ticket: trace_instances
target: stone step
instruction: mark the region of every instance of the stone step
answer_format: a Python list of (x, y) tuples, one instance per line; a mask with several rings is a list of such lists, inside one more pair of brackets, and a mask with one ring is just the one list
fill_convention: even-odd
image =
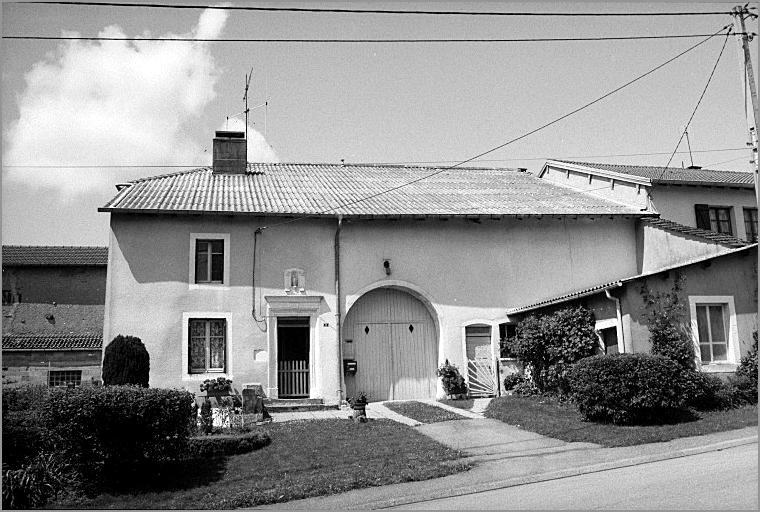
[(325, 405), (322, 399), (309, 399), (303, 398), (301, 399), (265, 399), (264, 403), (267, 409), (270, 413), (285, 412), (309, 411), (332, 410), (339, 408), (335, 405)]

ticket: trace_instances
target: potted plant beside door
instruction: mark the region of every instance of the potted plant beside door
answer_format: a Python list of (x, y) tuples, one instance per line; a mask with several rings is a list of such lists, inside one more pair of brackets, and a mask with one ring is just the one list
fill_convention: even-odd
[(351, 417), (355, 422), (359, 422), (363, 423), (368, 421), (366, 414), (366, 407), (368, 400), (365, 392), (359, 391), (355, 397), (349, 397), (347, 401), (348, 401), (353, 411), (353, 413)]

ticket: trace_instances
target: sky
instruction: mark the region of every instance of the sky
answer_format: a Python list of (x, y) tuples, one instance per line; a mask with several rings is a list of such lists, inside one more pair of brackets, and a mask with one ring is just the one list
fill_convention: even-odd
[[(286, 162), (374, 162), (450, 166), (529, 132), (609, 92), (680, 53), (705, 38), (610, 41), (478, 43), (280, 43), (224, 42), (219, 39), (262, 38), (326, 38), (339, 39), (596, 37), (715, 33), (734, 20), (729, 15), (634, 17), (503, 17), (281, 12), (2, 3), (2, 35), (46, 36), (173, 37), (216, 40), (205, 42), (2, 40), (2, 244), (55, 245), (107, 245), (109, 214), (96, 211), (116, 194), (116, 183), (209, 164), (214, 130), (243, 128), (242, 113), (246, 73), (253, 72), (249, 94), (249, 161)], [(582, 111), (466, 165), (525, 168), (537, 173), (548, 157), (621, 164), (665, 165), (676, 146), (717, 60), (725, 37), (718, 36), (641, 80)], [(751, 170), (739, 43), (731, 36), (688, 130), (691, 157), (684, 138), (671, 166), (694, 165), (721, 170)], [(298, 2), (233, 1), (227, 5), (535, 12), (632, 12), (729, 11), (738, 2), (592, 2)], [(753, 66), (757, 76), (757, 41), (752, 42)], [(212, 5), (188, 0), (182, 4)]]

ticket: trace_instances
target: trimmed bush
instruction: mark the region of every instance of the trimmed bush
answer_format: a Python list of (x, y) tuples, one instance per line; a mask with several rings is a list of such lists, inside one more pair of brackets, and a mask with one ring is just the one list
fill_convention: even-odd
[(442, 380), (442, 385), (446, 394), (449, 395), (459, 395), (467, 393), (467, 386), (464, 378), (460, 373), (457, 367), (450, 363), (447, 358), (444, 363), (437, 369), (437, 374)]
[(516, 338), (510, 345), (513, 352), (530, 370), (533, 381), (540, 391), (563, 391), (565, 374), (571, 364), (581, 359), (595, 354), (598, 349), (598, 338), (595, 332), (593, 316), (589, 310), (583, 307), (561, 309), (549, 315), (529, 315), (518, 325)]
[(686, 385), (685, 394), (687, 405), (698, 410), (717, 410), (728, 409), (735, 406), (742, 400), (737, 400), (732, 386), (729, 385), (716, 376), (704, 373), (695, 370), (685, 372), (684, 376)]
[(240, 435), (219, 435), (196, 437), (189, 439), (186, 452), (186, 457), (203, 459), (201, 458), (218, 457), (245, 453), (262, 448), (271, 442), (269, 435), (263, 432), (252, 432)]
[(49, 395), (50, 389), (47, 385), (25, 385), (14, 387), (4, 387), (2, 390), (2, 400), (3, 414), (8, 412), (38, 410), (47, 399)]
[(56, 438), (60, 450), (83, 471), (97, 471), (97, 466), (117, 465), (148, 460), (162, 460), (175, 458), (181, 455), (192, 432), (194, 419), (193, 414), (194, 396), (185, 390), (151, 389), (130, 386), (109, 386), (53, 390), (45, 405), (44, 418), (46, 425)]
[(27, 463), (42, 451), (47, 449), (52, 451), (53, 447), (51, 435), (41, 423), (40, 415), (26, 411), (22, 412), (4, 412), (2, 423), (2, 457), (3, 467), (16, 469)]
[(148, 388), (150, 364), (148, 351), (139, 337), (117, 335), (105, 349), (103, 364), (103, 377), (104, 385), (137, 385)]
[(576, 404), (584, 419), (591, 421), (610, 422), (617, 424), (647, 424), (664, 422), (682, 413), (686, 407), (686, 392), (688, 388), (683, 367), (671, 359), (661, 356), (646, 354), (616, 354), (589, 357), (576, 363), (568, 373), (571, 398)]

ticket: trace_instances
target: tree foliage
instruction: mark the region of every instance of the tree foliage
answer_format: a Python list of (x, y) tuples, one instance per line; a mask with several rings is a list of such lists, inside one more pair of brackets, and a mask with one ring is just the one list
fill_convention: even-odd
[(594, 355), (598, 347), (598, 338), (595, 332), (593, 315), (587, 308), (579, 306), (559, 310), (549, 315), (529, 315), (518, 325), (517, 336), (511, 347), (516, 356), (529, 368), (535, 385), (542, 391), (562, 389), (564, 375), (571, 364), (586, 357)]
[(684, 323), (685, 311), (685, 306), (680, 296), (680, 292), (683, 288), (686, 279), (678, 272), (675, 277), (672, 289), (665, 292), (652, 292), (644, 282), (642, 289), (642, 294), (647, 312), (646, 318), (650, 334), (651, 354), (665, 356), (677, 362), (686, 369), (695, 369), (695, 353), (691, 333)]
[(129, 336), (118, 335), (105, 349), (103, 364), (103, 377), (104, 385), (137, 385), (148, 388), (150, 364), (148, 352), (140, 338)]

